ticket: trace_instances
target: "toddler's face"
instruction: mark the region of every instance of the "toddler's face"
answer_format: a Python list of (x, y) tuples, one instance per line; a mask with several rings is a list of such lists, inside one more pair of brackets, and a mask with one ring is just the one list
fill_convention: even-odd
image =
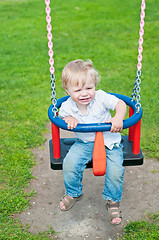
[(67, 91), (68, 93), (71, 97), (74, 102), (76, 102), (76, 103), (79, 108), (83, 106), (87, 106), (93, 99), (95, 95), (95, 83), (94, 83), (88, 79), (87, 79), (83, 87), (82, 84), (80, 84), (77, 86), (68, 86)]

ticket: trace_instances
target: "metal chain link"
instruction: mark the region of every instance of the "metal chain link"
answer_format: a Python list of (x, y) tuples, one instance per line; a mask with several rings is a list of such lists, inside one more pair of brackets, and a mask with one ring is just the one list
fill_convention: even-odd
[(140, 112), (141, 105), (140, 102), (140, 93), (141, 89), (140, 87), (141, 81), (140, 76), (141, 78), (141, 70), (138, 70), (137, 72), (137, 76), (136, 76), (134, 85), (133, 92), (131, 96), (132, 97), (132, 101), (135, 101), (135, 99), (137, 103), (135, 105), (137, 112)]
[(54, 119), (57, 115), (57, 112), (58, 110), (56, 106), (57, 102), (56, 96), (55, 85), (55, 74), (51, 74), (51, 85), (52, 95), (51, 93), (52, 97), (51, 97), (53, 108), (52, 109)]

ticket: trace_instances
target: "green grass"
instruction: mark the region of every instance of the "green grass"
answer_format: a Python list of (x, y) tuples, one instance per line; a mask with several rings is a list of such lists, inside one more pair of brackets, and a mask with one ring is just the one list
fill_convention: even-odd
[(124, 228), (124, 232), (123, 236), (118, 239), (123, 240), (157, 240), (159, 236), (159, 212), (155, 214), (150, 214), (148, 220), (145, 220), (132, 222)]
[[(52, 230), (42, 238), (38, 234), (34, 236), (29, 233), (11, 217), (12, 215), (20, 212), (28, 206), (29, 200), (34, 194), (34, 192), (29, 193), (25, 191), (32, 177), (31, 171), (35, 161), (30, 149), (40, 146), (44, 141), (42, 134), (47, 131), (45, 126), (48, 122), (47, 110), (50, 103), (50, 79), (48, 57), (45, 5), (44, 1), (32, 0), (0, 0), (0, 20), (1, 24), (0, 45), (0, 96), (1, 100), (0, 107), (1, 114), (0, 147), (0, 184), (1, 188), (0, 203), (0, 239), (44, 239), (53, 234)], [(106, 91), (119, 93), (131, 96), (134, 81), (136, 74), (139, 23), (140, 5), (140, 0), (131, 1), (123, 0), (122, 3), (118, 0), (111, 1), (103, 0), (96, 1), (84, 0), (79, 1), (75, 0), (65, 1), (60, 0), (51, 2), (52, 14), (55, 66), (57, 98), (64, 96), (64, 91), (61, 87), (61, 83), (60, 78), (62, 69), (68, 61), (79, 58), (84, 59), (91, 59), (101, 74), (101, 82), (98, 87)], [(158, 73), (158, 54), (159, 50), (158, 41), (159, 37), (158, 20), (158, 11), (159, 3), (155, 0), (147, 2), (145, 31), (144, 42), (141, 101), (144, 113), (142, 122), (141, 145), (143, 151), (146, 157), (158, 158), (158, 138), (159, 134), (158, 109), (159, 102), (158, 95), (159, 90)]]

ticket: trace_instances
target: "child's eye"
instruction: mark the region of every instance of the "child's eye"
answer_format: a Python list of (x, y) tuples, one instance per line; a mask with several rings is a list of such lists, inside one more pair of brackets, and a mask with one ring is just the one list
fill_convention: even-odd
[(75, 92), (80, 92), (81, 90), (82, 89), (79, 89), (75, 90)]

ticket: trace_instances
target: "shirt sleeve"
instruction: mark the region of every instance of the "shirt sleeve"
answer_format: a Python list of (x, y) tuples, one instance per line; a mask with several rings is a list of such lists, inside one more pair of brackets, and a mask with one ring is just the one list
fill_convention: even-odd
[(114, 110), (115, 109), (119, 99), (115, 96), (105, 92), (102, 90), (98, 90), (98, 97), (99, 99), (106, 109), (110, 109)]
[(70, 115), (71, 115), (71, 110), (70, 103), (69, 99), (67, 100), (61, 104), (61, 106), (59, 112), (59, 117), (62, 118), (66, 117)]

